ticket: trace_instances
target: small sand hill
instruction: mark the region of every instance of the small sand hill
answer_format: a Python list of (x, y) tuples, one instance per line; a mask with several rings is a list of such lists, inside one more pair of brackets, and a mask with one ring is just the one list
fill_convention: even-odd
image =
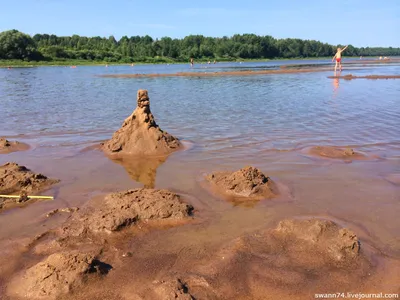
[(62, 228), (64, 234), (68, 236), (80, 236), (89, 233), (99, 233), (104, 232), (109, 233), (121, 230), (142, 220), (151, 220), (160, 219), (179, 220), (188, 217), (193, 209), (193, 207), (185, 203), (181, 200), (180, 196), (167, 190), (141, 189), (136, 189), (123, 192), (109, 194), (104, 198), (93, 203), (89, 203), (88, 207), (84, 208), (73, 214), (71, 219)]
[(180, 148), (181, 144), (177, 138), (160, 129), (156, 123), (153, 115), (150, 110), (150, 103), (147, 90), (139, 90), (137, 94), (137, 106), (133, 113), (126, 119), (119, 130), (115, 132), (111, 139), (104, 143), (103, 148), (106, 154), (113, 155), (117, 154), (124, 155), (166, 155)]
[(0, 167), (0, 194), (5, 194), (18, 193), (22, 190), (29, 192), (41, 191), (47, 188), (53, 184), (58, 183), (60, 180), (50, 179), (42, 174), (36, 174), (24, 166), (21, 166), (16, 163), (10, 162)]
[[(7, 195), (12, 194), (21, 195), (20, 199), (17, 199), (17, 202), (23, 202), (29, 200), (24, 193), (30, 193), (28, 194), (39, 192), (48, 189), (50, 186), (59, 182), (59, 180), (49, 178), (42, 174), (36, 174), (24, 166), (21, 166), (16, 163), (11, 162), (4, 165), (0, 167), (0, 194)], [(0, 209), (12, 206), (16, 204), (16, 199), (4, 198), (0, 198)]]
[(253, 199), (273, 198), (279, 193), (276, 186), (271, 179), (263, 174), (259, 169), (252, 167), (246, 167), (234, 172), (216, 172), (207, 176), (206, 179), (213, 184), (214, 188), (220, 193), (224, 195), (244, 198)]
[(349, 148), (344, 148), (333, 146), (316, 146), (309, 149), (309, 154), (316, 156), (324, 157), (329, 158), (340, 159), (349, 160), (347, 159), (356, 160), (364, 160), (369, 158), (359, 152), (355, 152), (353, 149)]
[(10, 286), (8, 290), (9, 295), (14, 295), (19, 298), (28, 299), (58, 299), (61, 295), (69, 293), (85, 283), (86, 279), (97, 274), (98, 276), (107, 274), (111, 267), (110, 265), (98, 261), (94, 255), (90, 253), (81, 253), (78, 251), (71, 251), (52, 254), (44, 260), (28, 269), (23, 276), (16, 277)]
[(20, 151), (24, 151), (29, 149), (29, 145), (15, 141), (10, 141), (4, 138), (0, 138), (0, 154), (7, 154), (13, 152)]

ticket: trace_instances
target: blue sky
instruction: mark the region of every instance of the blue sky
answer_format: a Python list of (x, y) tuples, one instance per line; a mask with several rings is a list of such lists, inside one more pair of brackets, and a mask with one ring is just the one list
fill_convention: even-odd
[(200, 34), (217, 37), (230, 36), (236, 33), (254, 33), (260, 35), (270, 35), (277, 38), (292, 38), (313, 39), (334, 44), (351, 44), (355, 46), (387, 46), (400, 47), (400, 0), (373, 1), (369, 0), (338, 0), (334, 1), (318, 0), (263, 0), (242, 0), (218, 1), (200, 0), (196, 1), (168, 0), (140, 0), (96, 0), (0, 0), (0, 31), (16, 29), (29, 34), (42, 33), (55, 34), (59, 36), (77, 34), (87, 36), (106, 36), (113, 35), (118, 39), (124, 35), (149, 35), (155, 38), (167, 36), (180, 38), (190, 34)]

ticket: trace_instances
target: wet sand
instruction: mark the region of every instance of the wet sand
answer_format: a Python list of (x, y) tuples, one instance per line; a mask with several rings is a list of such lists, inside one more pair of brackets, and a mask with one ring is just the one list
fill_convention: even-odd
[[(191, 151), (178, 151), (164, 161), (149, 162), (149, 167), (129, 162), (127, 167), (116, 164), (99, 151), (78, 149), (74, 154), (46, 163), (46, 158), (39, 159), (26, 157), (18, 153), (14, 158), (49, 176), (62, 179), (59, 187), (48, 192), (55, 197), (55, 201), (35, 203), (23, 209), (10, 210), (0, 215), (0, 292), (4, 299), (17, 299), (6, 295), (10, 279), (36, 264), (57, 249), (43, 251), (43, 244), (48, 240), (47, 235), (35, 240), (36, 236), (60, 227), (71, 214), (67, 212), (46, 216), (53, 209), (69, 207), (81, 207), (91, 199), (109, 193), (142, 186), (149, 183), (157, 188), (166, 188), (182, 195), (195, 208), (193, 221), (182, 224), (162, 224), (144, 223), (108, 237), (100, 260), (112, 265), (112, 270), (102, 278), (94, 277), (72, 294), (61, 296), (57, 299), (142, 299), (156, 299), (154, 281), (168, 281), (177, 278), (183, 279), (200, 299), (223, 299), (221, 291), (232, 297), (237, 289), (227, 283), (232, 279), (240, 288), (236, 294), (236, 299), (254, 299), (268, 292), (269, 299), (308, 299), (318, 292), (329, 292), (326, 288), (343, 289), (343, 278), (333, 276), (324, 286), (317, 280), (307, 281), (308, 285), (298, 284), (299, 276), (292, 272), (272, 269), (265, 273), (255, 267), (261, 263), (258, 257), (249, 257), (246, 264), (249, 268), (244, 274), (241, 262), (232, 263), (229, 273), (216, 273), (224, 283), (213, 282), (211, 269), (204, 269), (204, 265), (215, 264), (216, 255), (236, 240), (255, 234), (260, 230), (273, 230), (282, 219), (315, 216), (331, 220), (354, 231), (360, 239), (362, 250), (373, 262), (373, 271), (369, 277), (349, 277), (348, 288), (352, 286), (363, 292), (398, 292), (400, 245), (397, 234), (399, 223), (395, 208), (399, 200), (399, 188), (375, 171), (390, 166), (388, 161), (368, 162), (361, 161), (356, 164), (328, 164), (323, 161), (311, 161), (296, 150), (288, 152), (269, 151), (262, 156), (252, 158), (248, 161), (286, 184), (291, 190), (293, 197), (292, 201), (262, 200), (251, 206), (235, 206), (214, 196), (200, 185), (202, 174), (216, 171), (215, 163), (208, 162), (197, 163)], [(244, 162), (225, 159), (219, 163), (232, 171), (242, 167)], [(293, 162), (287, 168), (274, 166), (273, 161), (282, 159)], [(265, 280), (259, 281), (256, 274), (263, 274)], [(82, 245), (76, 244), (77, 249), (83, 251)]]
[(8, 154), (14, 152), (21, 151), (25, 151), (29, 150), (30, 146), (28, 144), (17, 142), (19, 141), (8, 141), (7, 139), (1, 138), (0, 141), (0, 154)]

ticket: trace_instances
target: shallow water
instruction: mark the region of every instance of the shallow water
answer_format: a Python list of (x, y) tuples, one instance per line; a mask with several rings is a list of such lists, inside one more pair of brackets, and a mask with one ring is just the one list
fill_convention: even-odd
[[(33, 170), (62, 180), (61, 184), (46, 193), (55, 196), (55, 201), (39, 202), (22, 209), (14, 209), (0, 214), (0, 238), (3, 242), (13, 237), (28, 237), (57, 225), (63, 218), (52, 221), (43, 220), (44, 213), (57, 207), (80, 206), (96, 194), (147, 185), (175, 190), (193, 197), (192, 201), (202, 219), (206, 221), (201, 229), (188, 226), (172, 230), (167, 238), (178, 245), (183, 240), (198, 244), (233, 238), (244, 232), (276, 224), (281, 219), (296, 216), (322, 216), (331, 218), (355, 230), (362, 239), (385, 255), (400, 259), (399, 221), (400, 187), (385, 178), (400, 171), (400, 80), (358, 80), (327, 79), (334, 72), (326, 72), (236, 77), (101, 78), (94, 75), (113, 73), (159, 73), (189, 71), (188, 65), (148, 65), (140, 66), (78, 67), (74, 69), (62, 67), (47, 67), (0, 70), (0, 113), (2, 117), (0, 136), (31, 144), (32, 150), (0, 156), (0, 164), (12, 160)], [(187, 150), (174, 153), (165, 161), (152, 161), (124, 166), (112, 162), (99, 152), (82, 150), (110, 137), (136, 106), (136, 93), (138, 89), (148, 89), (152, 111), (161, 128), (182, 139), (190, 146)], [(221, 200), (204, 190), (200, 184), (203, 174), (218, 170), (236, 170), (246, 165), (254, 165), (290, 190), (285, 199), (261, 202), (249, 207), (237, 206)], [(338, 160), (312, 158), (304, 154), (303, 149), (315, 145), (351, 146), (356, 150), (379, 157), (371, 161), (355, 161), (348, 163)], [(294, 61), (261, 63), (222, 63), (214, 65), (196, 65), (193, 71), (201, 72), (207, 67), (212, 70), (276, 68)], [(380, 66), (346, 65), (341, 75), (400, 74), (400, 66), (395, 64)], [(309, 63), (321, 64), (327, 61), (316, 61)], [(152, 247), (143, 246), (147, 252)]]

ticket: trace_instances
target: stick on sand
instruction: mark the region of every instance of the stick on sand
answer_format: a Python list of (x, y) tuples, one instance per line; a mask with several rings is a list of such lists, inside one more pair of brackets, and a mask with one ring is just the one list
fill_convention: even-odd
[[(33, 199), (49, 199), (53, 200), (55, 198), (52, 196), (27, 196), (28, 198)], [(22, 196), (12, 195), (0, 195), (0, 198), (19, 198)]]

